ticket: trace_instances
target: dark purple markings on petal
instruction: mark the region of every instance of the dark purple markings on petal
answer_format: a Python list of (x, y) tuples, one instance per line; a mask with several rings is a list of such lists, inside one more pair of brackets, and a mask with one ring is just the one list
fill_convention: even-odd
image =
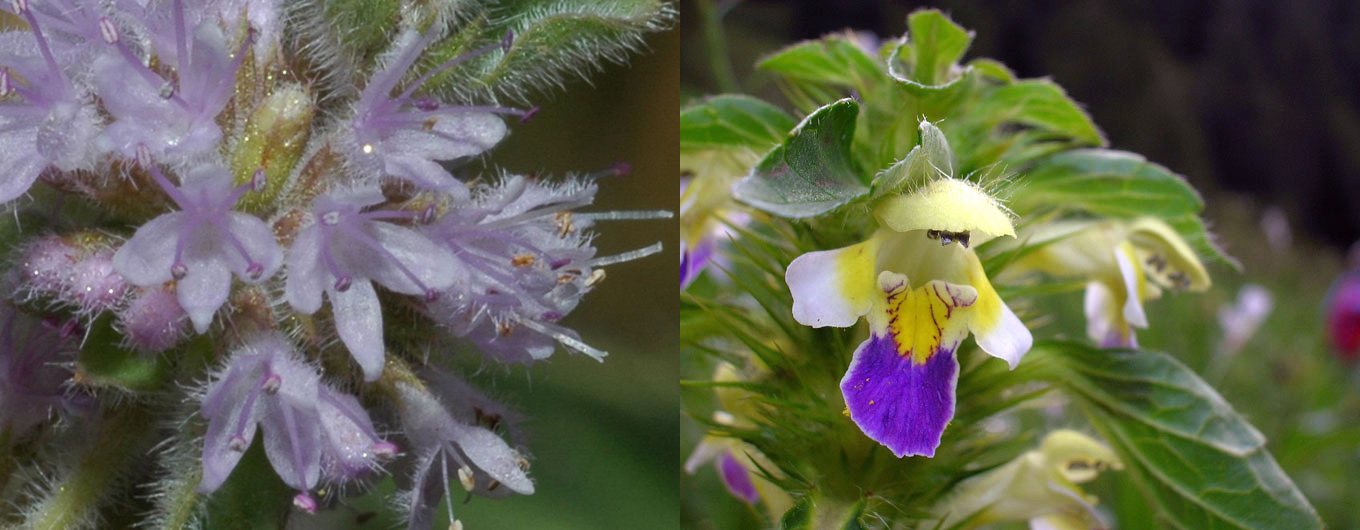
[(841, 382), (841, 390), (852, 419), (868, 437), (886, 446), (898, 457), (919, 455), (933, 457), (945, 427), (953, 417), (958, 366), (953, 349), (939, 349), (922, 364), (913, 363), (910, 356), (899, 355), (897, 346), (891, 338), (874, 335), (859, 346), (848, 370)]
[(731, 451), (724, 451), (717, 463), (720, 476), (729, 493), (749, 504), (754, 504), (759, 501), (759, 494), (751, 479), (749, 470), (738, 461)]

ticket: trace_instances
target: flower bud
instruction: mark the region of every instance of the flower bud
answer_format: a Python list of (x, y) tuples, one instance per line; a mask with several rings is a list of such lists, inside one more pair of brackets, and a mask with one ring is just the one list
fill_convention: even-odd
[[(295, 165), (299, 162), (308, 141), (314, 110), (310, 94), (300, 85), (288, 85), (279, 88), (261, 102), (248, 119), (243, 136), (232, 154), (231, 167), (237, 183), (253, 183), (255, 192), (242, 198), (238, 204), (240, 210), (248, 212), (260, 212), (272, 203), (284, 186)], [(255, 173), (263, 169), (262, 179)]]

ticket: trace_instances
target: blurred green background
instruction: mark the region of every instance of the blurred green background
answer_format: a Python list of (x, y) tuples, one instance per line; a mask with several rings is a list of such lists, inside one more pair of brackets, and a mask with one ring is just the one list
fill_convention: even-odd
[[(549, 360), (529, 368), (506, 369), (490, 365), (470, 379), (491, 396), (508, 403), (525, 415), (536, 494), (498, 499), (475, 497), (466, 503), (456, 482), (454, 511), (466, 529), (662, 529), (679, 527), (677, 414), (678, 388), (677, 221), (673, 220), (601, 222), (595, 244), (604, 256), (663, 242), (662, 254), (609, 267), (607, 277), (564, 322), (590, 344), (611, 354), (603, 363), (561, 351)], [(646, 48), (624, 65), (609, 65), (586, 82), (577, 80), (533, 99), (542, 109), (528, 124), (512, 126), (512, 135), (494, 150), (486, 164), (522, 174), (561, 175), (605, 170), (618, 161), (633, 165), (630, 176), (603, 178), (595, 205), (580, 211), (677, 209), (676, 178), (678, 163), (678, 33), (674, 30), (649, 36)], [(387, 516), (373, 517), (393, 483), (388, 479), (375, 492), (324, 518), (315, 517), (308, 528), (392, 528), (406, 525)], [(437, 530), (449, 527), (445, 516), (433, 525)]]
[[(967, 56), (1001, 58), (1022, 77), (1049, 76), (1086, 107), (1116, 148), (1136, 151), (1183, 174), (1204, 194), (1207, 220), (1230, 254), (1241, 261), (1243, 271), (1212, 265), (1213, 287), (1208, 293), (1171, 295), (1147, 305), (1150, 327), (1137, 335), (1143, 348), (1169, 352), (1198, 372), (1267, 437), (1270, 451), (1332, 528), (1360, 528), (1360, 395), (1360, 369), (1335, 357), (1324, 333), (1324, 306), (1332, 281), (1349, 268), (1345, 252), (1360, 229), (1360, 168), (1354, 155), (1360, 135), (1360, 47), (1355, 46), (1360, 10), (1354, 2), (1142, 2), (922, 3), (884, 0), (709, 2), (722, 17), (726, 52), (712, 56), (699, 15), (682, 19), (681, 103), (706, 95), (739, 89), (789, 108), (771, 79), (753, 70), (756, 60), (794, 42), (849, 27), (895, 39), (905, 31), (905, 15), (921, 5), (940, 7), (978, 36)], [(710, 465), (681, 483), (683, 527), (701, 529), (755, 528), (751, 508), (727, 494)], [(1248, 284), (1263, 286), (1273, 295), (1274, 309), (1239, 353), (1222, 354), (1223, 330), (1215, 315)], [(1035, 300), (1051, 317), (1033, 331), (1037, 336), (1085, 339), (1081, 291)], [(1103, 478), (1090, 489), (1122, 528), (1146, 528), (1147, 507), (1132, 491), (1117, 491), (1115, 480)], [(682, 425), (682, 457), (696, 445), (703, 429), (687, 419)], [(1289, 234), (1289, 244), (1268, 244), (1267, 225)], [(698, 13), (699, 1), (682, 2), (682, 12)]]

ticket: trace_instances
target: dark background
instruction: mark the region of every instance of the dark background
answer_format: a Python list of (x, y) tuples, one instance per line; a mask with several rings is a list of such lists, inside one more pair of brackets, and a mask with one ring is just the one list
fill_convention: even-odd
[[(719, 9), (731, 8), (724, 18), (731, 60), (745, 91), (777, 99), (777, 92), (765, 77), (749, 75), (755, 61), (785, 44), (850, 27), (891, 38), (904, 34), (906, 14), (919, 7), (938, 7), (977, 36), (966, 58), (991, 57), (1004, 62), (1022, 77), (1050, 76), (1088, 109), (1115, 148), (1136, 151), (1183, 174), (1207, 195), (1225, 191), (1247, 194), (1259, 205), (1281, 205), (1297, 229), (1342, 250), (1360, 238), (1360, 29), (1360, 2), (1349, 0), (1201, 0), (1150, 2), (1098, 1), (946, 2), (932, 4), (877, 0), (806, 0), (784, 1), (719, 2)], [(685, 16), (681, 28), (687, 45), (681, 67), (685, 88), (682, 99), (716, 91), (717, 86), (703, 51), (698, 16)], [(685, 3), (685, 14), (695, 13), (693, 2)]]

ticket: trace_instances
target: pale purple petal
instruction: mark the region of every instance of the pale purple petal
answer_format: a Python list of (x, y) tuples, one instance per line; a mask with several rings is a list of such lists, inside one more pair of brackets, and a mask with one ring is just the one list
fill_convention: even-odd
[(423, 188), (437, 191), (451, 195), (457, 200), (464, 200), (470, 196), (467, 186), (447, 172), (439, 163), (411, 155), (394, 154), (384, 156), (384, 170), (386, 174), (412, 183)]
[(260, 376), (259, 363), (247, 363), (233, 366), (225, 375), (211, 386), (204, 399), (201, 413), (210, 421), (204, 441), (203, 464), (203, 477), (198, 491), (213, 492), (223, 484), (242, 456), (244, 451), (232, 446), (234, 438), (239, 436), (247, 445), (254, 437), (261, 409), (258, 397), (253, 400), (248, 398)]
[(216, 312), (226, 301), (230, 293), (231, 281), (231, 274), (224, 264), (214, 261), (190, 262), (187, 275), (176, 283), (177, 297), (181, 306), (189, 316), (196, 330), (200, 334), (206, 332)]
[(295, 489), (304, 491), (316, 486), (320, 476), (320, 453), (321, 431), (319, 416), (315, 410), (316, 388), (313, 382), (310, 402), (299, 402), (285, 396), (285, 392), (279, 391), (279, 399), (265, 400), (266, 413), (262, 416), (260, 422), (264, 431), (264, 448), (274, 470), (285, 483)]
[(273, 276), (279, 269), (282, 264), (283, 255), (270, 227), (263, 221), (253, 215), (237, 212), (227, 212), (227, 228), (246, 250), (247, 255), (264, 268), (258, 279), (252, 280), (247, 271), (247, 265), (234, 246), (223, 250), (226, 255), (232, 257), (231, 268), (236, 275), (249, 283), (257, 283)]
[(174, 261), (176, 245), (179, 240), (184, 221), (184, 214), (180, 212), (171, 212), (157, 217), (138, 229), (134, 234), (115, 254), (113, 259), (114, 269), (131, 283), (141, 286), (150, 286), (165, 283), (172, 279), (171, 268)]
[(534, 493), (534, 485), (520, 464), (521, 457), (518, 452), (512, 449), (501, 437), (486, 429), (458, 424), (454, 432), (454, 440), (462, 453), (479, 469), (513, 492), (528, 495)]
[(370, 281), (355, 280), (347, 291), (339, 292), (332, 288), (326, 289), (331, 301), (337, 332), (354, 359), (364, 371), (366, 381), (375, 381), (382, 373), (385, 355), (385, 348), (383, 340), (381, 307), (375, 291)]
[(478, 155), (492, 148), (507, 135), (507, 127), (503, 117), (489, 113), (459, 113), (461, 114), (436, 116), (432, 130), (404, 129), (396, 131), (382, 144), (398, 154), (409, 155), (428, 160), (446, 161), (462, 157)]
[(328, 275), (321, 270), (320, 259), (321, 246), (320, 228), (317, 224), (301, 230), (294, 240), (287, 258), (288, 275), (285, 286), (286, 297), (291, 306), (298, 311), (305, 314), (315, 313), (322, 304), (324, 291), (328, 284)]
[[(408, 271), (423, 283), (426, 288), (438, 290), (448, 289), (458, 279), (456, 261), (450, 252), (415, 230), (388, 223), (372, 222), (366, 225), (368, 233)], [(423, 295), (426, 291), (419, 286), (391, 260), (368, 259), (354, 263), (356, 275), (367, 276), (392, 291), (412, 295)]]

